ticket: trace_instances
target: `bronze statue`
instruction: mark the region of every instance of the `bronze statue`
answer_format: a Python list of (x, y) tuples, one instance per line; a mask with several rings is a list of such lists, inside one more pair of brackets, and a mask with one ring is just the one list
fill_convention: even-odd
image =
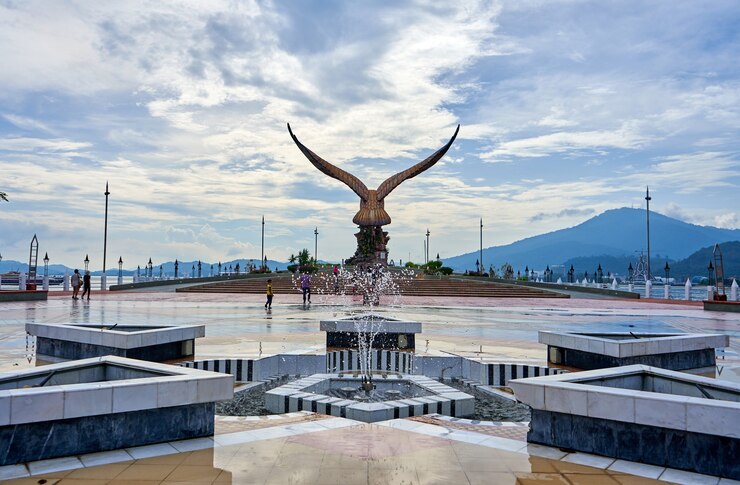
[(421, 162), (388, 178), (375, 190), (368, 189), (364, 183), (353, 175), (333, 165), (320, 157), (303, 145), (293, 133), (288, 123), (289, 133), (298, 147), (311, 163), (323, 173), (344, 183), (352, 189), (360, 198), (360, 209), (353, 218), (353, 222), (360, 226), (360, 233), (356, 234), (358, 241), (358, 249), (353, 259), (360, 263), (386, 263), (387, 259), (386, 245), (388, 240), (387, 232), (382, 231), (382, 226), (390, 224), (391, 219), (384, 207), (384, 199), (399, 185), (404, 181), (418, 175), (431, 167), (444, 156), (454, 141), (459, 131), (460, 124), (448, 143)]

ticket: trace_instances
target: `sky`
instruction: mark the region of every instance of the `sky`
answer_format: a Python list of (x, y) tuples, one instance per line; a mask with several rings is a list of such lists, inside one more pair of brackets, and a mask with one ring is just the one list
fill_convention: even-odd
[(9, 202), (0, 202), (0, 255), (5, 259), (27, 260), (29, 241), (37, 233), (42, 256), (47, 251), (52, 263), (80, 266), (88, 253), (94, 270), (102, 267), (106, 180), (109, 184), (107, 268), (122, 256), (125, 268), (177, 259), (213, 261), (261, 257), (261, 219), (265, 217), (265, 253), (269, 259), (284, 260), (304, 248), (314, 249), (314, 229), (318, 230), (318, 259), (336, 261), (354, 254), (358, 197), (345, 185), (320, 173), (304, 158), (287, 133), (286, 122), (305, 145), (328, 161), (360, 177), (370, 188), (423, 159), (448, 141), (459, 123), (461, 133), (446, 156), (427, 172), (400, 185), (386, 198), (390, 259), (421, 261), (426, 230), (430, 231), (430, 254), (450, 257), (478, 249), (481, 217), (485, 248), (574, 225), (613, 207), (644, 207), (645, 185), (651, 186), (651, 209), (692, 223), (730, 228), (740, 228), (740, 4), (735, 1), (616, 1), (538, 0), (433, 2), (429, 1), (68, 1), (0, 0), (0, 192), (8, 193)]

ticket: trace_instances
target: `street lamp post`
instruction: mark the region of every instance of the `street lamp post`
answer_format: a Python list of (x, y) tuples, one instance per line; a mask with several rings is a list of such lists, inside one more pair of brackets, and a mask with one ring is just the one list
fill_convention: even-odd
[(177, 278), (178, 278), (178, 274), (179, 264), (178, 260), (176, 258), (174, 265), (174, 277)]
[(479, 250), (480, 248), (480, 254), (479, 259), (482, 271), (483, 265), (482, 237), (483, 228), (482, 217), (480, 220), (480, 245)]
[(597, 269), (598, 277), (598, 283), (601, 284), (603, 283), (603, 271), (601, 266), (599, 262), (599, 264)]
[(210, 267), (210, 275), (212, 278), (213, 274), (213, 264), (211, 264)]
[(89, 257), (86, 253), (86, 257), (84, 261), (85, 266), (85, 270), (87, 273), (89, 266), (89, 261), (90, 263)]
[(429, 233), (429, 229), (427, 226), (427, 237), (426, 254), (424, 255), (425, 263), (429, 264), (429, 237), (430, 231)]
[(478, 259), (476, 261), (476, 272), (480, 271), (479, 270), (479, 267), (480, 263)]
[(575, 272), (574, 267), (571, 263), (571, 266), (568, 272), (569, 282), (570, 283), (574, 283), (574, 276)]
[(707, 298), (707, 300), (712, 300), (713, 298), (713, 293), (712, 276), (714, 272), (714, 267), (712, 262), (711, 259), (707, 268), (708, 272)]
[(153, 264), (150, 256), (148, 263), (148, 278), (151, 279), (153, 275)]
[(646, 204), (646, 212), (647, 246), (647, 275), (646, 279), (651, 281), (650, 253), (650, 249), (649, 218), (649, 203), (651, 199), (649, 192), (649, 187), (646, 187), (646, 198), (645, 196)]
[(315, 237), (315, 244), (314, 259), (317, 265), (318, 263), (317, 247), (318, 231), (316, 226), (315, 229), (314, 233)]
[(122, 285), (123, 284), (122, 279), (122, 269), (123, 261), (121, 256), (119, 256), (118, 265), (118, 285)]
[(222, 265), (220, 261), (219, 260), (218, 267), (218, 276), (221, 276), (222, 270), (221, 272)]
[(43, 259), (44, 263), (44, 268), (43, 287), (44, 291), (48, 291), (49, 289), (49, 283), (48, 266), (49, 262), (48, 251)]
[(164, 265), (160, 264), (159, 269), (159, 279), (161, 280), (163, 277), (163, 266)]
[(666, 262), (666, 264), (664, 268), (665, 274), (665, 281), (667, 285), (668, 283), (670, 271), (670, 268), (668, 262)]
[(108, 209), (108, 198), (110, 194), (108, 186), (108, 181), (106, 181), (106, 188), (104, 193), (105, 197), (105, 202), (104, 237), (104, 243), (103, 266), (103, 279), (106, 275), (106, 268), (107, 246), (107, 231)]
[(195, 276), (195, 264), (192, 264), (191, 277), (192, 278), (196, 277)]
[(198, 269), (198, 278), (201, 278), (202, 274), (202, 264), (200, 260), (199, 259), (197, 267)]
[[(265, 223), (264, 214), (262, 217), (261, 243), (262, 253), (262, 257), (261, 261), (263, 264), (263, 268), (265, 268), (264, 261), (265, 261), (264, 246), (264, 237)], [(220, 269), (219, 271), (219, 276), (220, 274)], [(219, 262), (219, 266), (220, 268), (220, 264)]]

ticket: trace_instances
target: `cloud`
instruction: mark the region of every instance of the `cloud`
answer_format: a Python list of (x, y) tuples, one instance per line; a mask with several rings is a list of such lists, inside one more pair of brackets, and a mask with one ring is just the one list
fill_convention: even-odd
[(547, 219), (569, 217), (569, 218), (576, 217), (582, 217), (589, 216), (595, 213), (595, 209), (587, 208), (585, 209), (563, 209), (557, 212), (553, 213), (549, 213), (541, 212), (529, 218), (529, 222), (538, 222)]
[[(343, 184), (324, 176), (308, 163), (286, 134), (286, 121), (309, 148), (372, 185), (424, 158), (448, 140), (458, 122), (463, 127), (447, 157), (426, 173), (405, 183), (388, 198), (392, 253), (420, 253), (420, 236), (428, 225), (443, 256), (464, 252), (477, 245), (478, 219), (483, 216), (491, 245), (558, 228), (588, 213), (641, 202), (645, 183), (656, 191), (655, 205), (676, 203), (697, 222), (733, 224), (727, 202), (736, 197), (739, 167), (740, 89), (734, 31), (738, 10), (724, 1), (709, 5), (616, 3), (467, 1), (444, 4), (402, 1), (389, 3), (299, 2), (287, 9), (275, 3), (218, 1), (187, 4), (164, 2), (70, 3), (0, 2), (0, 84), (0, 190), (12, 193), (12, 203), (0, 206), (5, 221), (31, 221), (48, 243), (56, 258), (80, 261), (79, 252), (102, 247), (103, 187), (110, 180), (109, 249), (126, 260), (215, 258), (258, 251), (261, 215), (268, 219), (266, 239), (270, 257), (281, 258), (313, 244), (313, 228), (319, 226), (321, 257), (339, 259), (353, 253), (357, 199)], [(0, 245), (9, 237), (0, 229)]]

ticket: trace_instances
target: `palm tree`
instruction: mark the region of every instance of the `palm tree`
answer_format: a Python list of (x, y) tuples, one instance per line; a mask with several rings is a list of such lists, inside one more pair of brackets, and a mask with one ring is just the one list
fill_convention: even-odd
[(4, 192), (0, 192), (0, 200), (8, 201), (7, 194)]

